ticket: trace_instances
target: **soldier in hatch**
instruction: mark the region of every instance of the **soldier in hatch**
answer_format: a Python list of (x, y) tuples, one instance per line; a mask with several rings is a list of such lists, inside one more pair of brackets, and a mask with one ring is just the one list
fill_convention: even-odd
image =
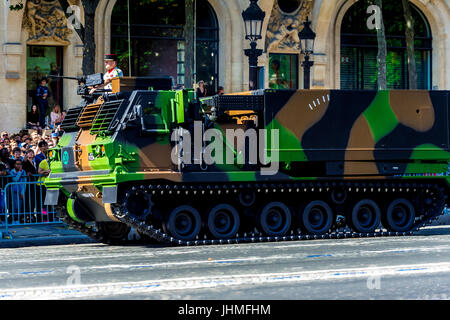
[(101, 89), (112, 90), (112, 79), (118, 77), (123, 77), (123, 73), (122, 70), (117, 67), (117, 55), (113, 54), (105, 54), (104, 63), (105, 61), (105, 67), (106, 71), (103, 77), (104, 81), (105, 82), (101, 85), (95, 87), (90, 90), (90, 94), (94, 93), (97, 89)]

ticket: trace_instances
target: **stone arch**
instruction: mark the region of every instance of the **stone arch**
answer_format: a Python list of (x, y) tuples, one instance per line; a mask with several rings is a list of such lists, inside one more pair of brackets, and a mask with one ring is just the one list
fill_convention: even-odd
[[(315, 65), (313, 69), (313, 82), (322, 81), (324, 87), (331, 88), (340, 88), (340, 66), (339, 62), (340, 52), (340, 27), (345, 13), (357, 0), (339, 0), (333, 3), (329, 1), (315, 2), (319, 7), (313, 9), (313, 22), (312, 26), (316, 33), (315, 53), (326, 53), (322, 56), (314, 56)], [(320, 72), (317, 72), (318, 67)]]
[(216, 14), (218, 22), (219, 28), (219, 85), (223, 86), (226, 92), (232, 90), (232, 70), (229, 66), (231, 65), (232, 61), (232, 46), (227, 46), (227, 39), (231, 38), (232, 32), (232, 18), (230, 14), (229, 9), (226, 4), (224, 0), (209, 0), (209, 2)]
[(12, 1), (8, 3), (5, 0), (0, 6), (0, 12), (5, 20), (0, 23), (1, 32), (0, 39), (1, 42), (0, 55), (1, 64), (0, 69), (0, 85), (6, 89), (0, 98), (0, 104), (3, 112), (9, 117), (3, 117), (0, 121), (1, 127), (9, 132), (16, 132), (18, 127), (23, 127), (26, 121), (26, 113), (17, 111), (23, 109), (26, 104), (26, 71), (26, 32), (22, 30), (22, 23), (24, 10), (15, 11), (9, 10), (9, 5), (15, 5), (19, 1)]
[[(219, 34), (219, 73), (220, 85), (224, 86), (226, 92), (239, 91), (244, 87), (247, 78), (242, 70), (244, 70), (243, 40), (244, 38), (243, 33), (244, 27), (239, 6), (235, 1), (219, 0), (208, 0), (216, 14), (218, 21), (220, 33)], [(110, 33), (111, 27), (111, 19), (112, 11), (117, 0), (100, 0), (95, 16), (102, 18), (96, 20), (96, 42), (97, 46), (96, 55), (96, 70), (101, 73), (103, 65), (103, 54), (110, 50), (111, 46), (111, 37)]]
[(241, 15), (242, 10), (237, 2), (226, 0), (208, 0), (210, 4), (215, 12), (218, 19), (219, 27), (219, 76), (221, 79), (220, 83), (224, 86), (226, 92), (231, 92), (242, 91), (248, 83), (248, 70), (246, 73), (243, 49), (244, 31), (244, 27)]
[[(7, 24), (6, 37), (5, 42), (10, 43), (17, 43), (21, 42), (22, 34), (21, 35), (23, 17), (25, 10), (25, 8), (21, 10), (9, 10), (8, 6), (6, 5), (4, 9), (8, 11), (7, 16)], [(24, 2), (24, 6), (26, 6), (26, 2)], [(13, 4), (13, 2), (10, 3)]]
[(112, 11), (117, 0), (100, 0), (100, 1), (96, 10), (96, 16), (102, 18), (94, 20), (96, 21), (95, 29), (96, 31), (96, 59), (95, 57), (96, 65), (96, 72), (103, 72), (103, 58), (104, 54), (109, 53), (111, 46), (111, 38), (110, 34), (111, 26), (111, 19)]
[[(325, 87), (340, 89), (340, 34), (342, 21), (346, 12), (357, 0), (340, 0), (336, 2), (327, 1), (315, 2), (319, 7), (314, 9), (313, 27), (317, 34), (315, 52), (325, 52), (325, 56), (315, 57), (316, 64), (313, 70), (313, 79), (323, 79)], [(449, 7), (442, 1), (410, 0), (422, 13), (427, 20), (430, 26), (433, 39), (432, 45), (433, 49), (432, 54), (432, 84), (433, 88), (448, 89), (450, 85), (450, 75), (446, 74), (443, 70), (447, 70), (450, 59), (450, 38), (445, 34), (445, 30), (449, 30), (450, 24)], [(328, 76), (323, 77), (323, 74)]]
[(450, 75), (445, 71), (449, 69), (450, 54), (450, 39), (447, 33), (450, 28), (450, 10), (448, 2), (440, 1), (410, 0), (422, 13), (430, 25), (432, 38), (432, 87), (440, 89), (450, 89)]

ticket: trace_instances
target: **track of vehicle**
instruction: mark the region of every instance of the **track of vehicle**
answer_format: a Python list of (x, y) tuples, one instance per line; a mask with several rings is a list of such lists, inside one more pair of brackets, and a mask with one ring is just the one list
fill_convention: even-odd
[[(101, 242), (112, 244), (137, 243), (135, 238), (130, 240), (129, 233), (132, 227), (142, 236), (141, 240), (176, 246), (209, 245), (323, 239), (353, 238), (391, 236), (407, 236), (430, 224), (442, 213), (447, 195), (439, 184), (428, 181), (389, 182), (373, 180), (369, 181), (323, 181), (318, 180), (310, 182), (254, 183), (194, 184), (145, 184), (126, 187), (121, 204), (113, 206), (113, 213), (121, 223), (106, 223), (98, 222), (91, 224), (75, 222), (66, 215), (65, 222), (72, 227)], [(240, 229), (230, 237), (216, 238), (209, 229), (206, 214), (212, 205), (220, 203), (226, 208), (231, 206), (239, 212)], [(196, 208), (201, 212), (202, 224), (201, 231), (192, 239), (177, 238), (167, 225), (166, 217), (180, 207)], [(292, 215), (289, 227), (277, 232), (264, 232), (258, 219), (262, 206), (275, 202), (289, 207)], [(333, 224), (324, 232), (313, 232), (306, 230), (301, 221), (301, 214), (312, 201), (326, 203), (333, 212)], [(383, 228), (378, 227), (368, 232), (362, 232), (351, 221), (350, 213), (360, 203), (365, 204), (375, 203), (380, 209)], [(414, 206), (415, 217), (405, 230), (395, 231), (391, 226), (386, 229), (386, 212), (394, 202)], [(136, 208), (136, 199), (142, 199), (150, 205), (145, 215)], [(159, 212), (160, 218), (153, 218), (154, 212)], [(250, 195), (246, 200), (240, 195)], [(338, 216), (346, 218), (339, 221)], [(364, 216), (364, 208), (361, 213), (356, 212)]]

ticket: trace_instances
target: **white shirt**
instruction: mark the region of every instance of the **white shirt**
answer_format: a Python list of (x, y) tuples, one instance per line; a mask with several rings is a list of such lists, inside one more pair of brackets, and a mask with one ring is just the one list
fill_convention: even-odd
[[(104, 81), (106, 82), (106, 80), (110, 80), (117, 77), (122, 77), (123, 75), (123, 71), (116, 67), (106, 72), (103, 76)], [(112, 90), (112, 84), (110, 81), (104, 88), (104, 89), (108, 89)]]

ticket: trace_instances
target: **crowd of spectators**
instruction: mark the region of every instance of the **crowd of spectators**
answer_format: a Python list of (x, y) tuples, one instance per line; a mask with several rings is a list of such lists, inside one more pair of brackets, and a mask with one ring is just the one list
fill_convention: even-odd
[(10, 176), (15, 177), (18, 173), (30, 177), (37, 174), (42, 175), (48, 175), (48, 170), (41, 169), (49, 165), (41, 162), (48, 159), (46, 155), (48, 148), (52, 148), (57, 145), (59, 138), (59, 134), (57, 131), (47, 130), (40, 131), (32, 129), (33, 130), (22, 130), (17, 134), (10, 134), (5, 131), (1, 131), (0, 144), (0, 176)]
[[(27, 129), (37, 130), (39, 134), (44, 129), (56, 129), (60, 123), (61, 124), (64, 119), (65, 115), (65, 111), (59, 105), (57, 100), (50, 110), (49, 101), (50, 96), (52, 91), (54, 95), (54, 90), (50, 90), (47, 83), (48, 79), (44, 77), (39, 81), (41, 82), (37, 85), (37, 89), (33, 92), (32, 97), (33, 104), (31, 105), (31, 109), (27, 116)], [(54, 81), (50, 82), (54, 84)]]
[[(25, 129), (16, 134), (11, 134), (5, 131), (1, 131), (0, 144), (0, 224), (4, 223), (5, 217), (2, 213), (9, 207), (10, 212), (15, 213), (8, 219), (12, 219), (9, 223), (15, 221), (14, 218), (18, 221), (32, 222), (47, 221), (46, 208), (43, 204), (43, 200), (45, 197), (45, 187), (40, 185), (21, 183), (19, 182), (27, 182), (40, 181), (44, 177), (50, 174), (50, 166), (47, 156), (47, 150), (57, 145), (59, 138), (59, 131), (45, 130)], [(4, 201), (5, 186), (12, 181), (8, 203)], [(25, 214), (34, 212), (43, 214), (38, 216)]]

